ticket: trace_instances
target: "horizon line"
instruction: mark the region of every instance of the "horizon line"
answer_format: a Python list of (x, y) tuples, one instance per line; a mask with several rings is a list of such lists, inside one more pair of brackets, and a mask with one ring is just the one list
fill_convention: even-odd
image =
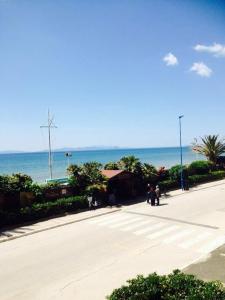
[[(78, 151), (76, 152), (95, 151), (109, 151), (126, 150), (130, 150), (147, 149), (151, 149), (176, 148), (180, 148), (180, 146), (164, 146), (144, 147), (116, 147), (118, 146), (112, 147), (96, 147), (96, 150), (94, 146), (93, 147), (89, 146), (91, 147), (83, 147), (71, 148), (71, 150), (68, 146), (68, 150), (67, 150), (66, 146), (64, 151), (63, 148), (53, 149), (52, 152), (57, 153), (73, 152)], [(46, 149), (44, 150), (35, 150), (31, 151), (27, 150), (0, 150), (0, 154), (20, 154), (39, 153), (48, 153), (48, 150)], [(191, 146), (190, 145), (183, 145), (182, 148), (186, 148)]]

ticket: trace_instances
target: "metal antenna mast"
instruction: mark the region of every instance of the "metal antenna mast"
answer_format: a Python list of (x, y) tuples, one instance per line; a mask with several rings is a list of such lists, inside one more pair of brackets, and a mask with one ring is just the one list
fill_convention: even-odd
[(50, 112), (48, 109), (48, 125), (44, 125), (39, 127), (42, 128), (48, 128), (48, 134), (49, 150), (49, 165), (50, 179), (54, 178), (53, 177), (52, 170), (52, 155), (51, 138), (51, 130), (52, 128), (56, 128), (58, 127), (54, 125), (53, 121), (53, 117), (50, 116)]

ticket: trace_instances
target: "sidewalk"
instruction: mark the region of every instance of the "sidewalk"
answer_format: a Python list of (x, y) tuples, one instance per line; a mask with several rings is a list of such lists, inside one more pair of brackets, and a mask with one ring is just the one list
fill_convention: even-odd
[(15, 227), (7, 229), (3, 229), (3, 231), (0, 231), (0, 243), (8, 241), (30, 235), (40, 232), (52, 229), (70, 224), (82, 221), (88, 219), (93, 218), (104, 215), (110, 214), (116, 212), (120, 210), (120, 208), (116, 208), (106, 207), (105, 208), (101, 208), (99, 209), (81, 212), (70, 214), (64, 216), (52, 218), (48, 220), (41, 221), (31, 224), (25, 224), (22, 226)]
[(205, 189), (212, 187), (219, 186), (225, 184), (225, 179), (221, 179), (223, 180), (219, 180), (206, 183), (203, 183), (193, 187), (189, 187), (191, 188), (187, 191), (183, 191), (180, 189), (169, 192), (168, 193), (169, 196), (174, 196), (172, 197), (178, 196), (189, 193), (195, 192), (200, 190)]

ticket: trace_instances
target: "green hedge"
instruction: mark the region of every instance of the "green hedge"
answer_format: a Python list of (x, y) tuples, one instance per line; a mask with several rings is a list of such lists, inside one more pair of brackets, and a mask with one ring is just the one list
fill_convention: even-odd
[(217, 282), (205, 282), (196, 278), (195, 276), (181, 273), (178, 269), (171, 274), (166, 276), (160, 276), (155, 273), (151, 274), (146, 277), (140, 275), (133, 279), (127, 281), (129, 284), (113, 291), (111, 295), (106, 298), (109, 300), (186, 300), (225, 300), (225, 290), (221, 283)]
[(188, 171), (189, 175), (199, 175), (208, 174), (213, 167), (212, 165), (213, 164), (208, 161), (193, 161), (188, 167)]
[[(225, 171), (221, 171), (223, 170), (219, 171), (214, 171), (207, 174), (201, 175), (192, 175), (188, 177), (188, 185), (191, 186), (216, 180), (224, 179), (225, 177)], [(170, 180), (165, 180), (161, 182), (159, 182), (159, 186), (162, 192), (166, 192), (167, 191), (176, 189), (180, 187), (180, 182), (179, 180), (175, 180), (169, 179)]]
[(179, 188), (179, 184), (180, 185), (178, 181), (177, 180), (167, 179), (169, 180), (165, 180), (161, 182), (159, 182), (159, 185), (160, 189), (162, 192), (175, 189)]
[(50, 217), (54, 215), (61, 214), (66, 212), (75, 211), (79, 209), (86, 208), (88, 207), (87, 197), (83, 196), (77, 196), (73, 197), (59, 199), (53, 202), (38, 203), (34, 204), (30, 207), (21, 208), (12, 212), (0, 211), (0, 226), (12, 225), (29, 221), (34, 221), (39, 219), (44, 218)]
[(219, 180), (225, 178), (225, 171), (215, 171), (208, 174), (200, 175), (195, 175), (189, 176), (189, 184), (191, 185), (195, 185), (201, 183), (208, 182), (216, 180)]

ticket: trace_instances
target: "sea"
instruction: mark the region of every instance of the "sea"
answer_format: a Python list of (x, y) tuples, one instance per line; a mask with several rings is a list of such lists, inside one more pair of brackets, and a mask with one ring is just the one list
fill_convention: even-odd
[[(75, 151), (69, 152), (73, 155), (69, 158), (65, 156), (65, 152), (53, 152), (53, 178), (61, 178), (66, 176), (66, 170), (69, 164), (81, 164), (86, 162), (95, 161), (99, 162), (103, 164), (112, 161), (114, 162), (119, 160), (123, 156), (133, 155), (138, 158), (143, 162), (150, 163), (157, 167), (164, 166), (168, 168), (172, 166), (180, 163), (180, 147), (170, 147), (166, 148), (157, 148), (123, 149), (101, 150), (89, 150)], [(2, 175), (6, 174), (10, 175), (13, 173), (23, 173), (31, 176), (34, 181), (40, 183), (49, 178), (48, 157), (48, 152), (35, 152), (30, 153), (0, 154), (0, 174)], [(183, 160), (184, 164), (188, 164), (195, 160), (205, 159), (202, 156), (193, 152), (190, 147), (183, 147)]]

